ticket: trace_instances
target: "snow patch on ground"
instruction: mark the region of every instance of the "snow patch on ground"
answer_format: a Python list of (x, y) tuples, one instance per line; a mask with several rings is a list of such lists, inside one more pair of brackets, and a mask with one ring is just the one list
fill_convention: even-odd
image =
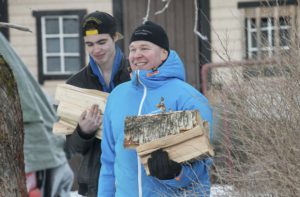
[(239, 196), (234, 192), (233, 187), (234, 186), (226, 185), (212, 185), (211, 189), (211, 193), (210, 197), (230, 197), (228, 196), (232, 197)]
[(79, 196), (78, 191), (71, 191), (70, 196), (71, 197), (84, 197), (80, 195)]

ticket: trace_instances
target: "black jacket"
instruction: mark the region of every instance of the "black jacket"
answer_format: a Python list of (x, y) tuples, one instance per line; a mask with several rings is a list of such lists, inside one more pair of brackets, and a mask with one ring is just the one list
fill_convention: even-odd
[[(66, 145), (66, 151), (71, 155), (77, 153), (81, 154), (82, 158), (79, 170), (77, 175), (78, 179), (79, 189), (78, 193), (90, 197), (97, 197), (98, 180), (101, 164), (100, 165), (101, 145), (101, 141), (95, 137), (96, 130), (92, 135), (86, 135), (81, 131), (78, 125), (73, 134), (67, 136)], [(82, 88), (91, 89), (102, 90), (102, 87), (96, 75), (93, 74), (90, 64), (67, 80), (67, 84), (73, 85)], [(126, 59), (123, 57), (120, 67), (113, 80), (116, 87), (119, 84), (130, 80), (129, 69), (129, 65)]]

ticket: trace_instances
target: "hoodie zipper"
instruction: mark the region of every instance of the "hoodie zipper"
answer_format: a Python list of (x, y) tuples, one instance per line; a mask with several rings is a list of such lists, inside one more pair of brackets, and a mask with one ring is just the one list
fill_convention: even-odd
[[(138, 168), (138, 183), (139, 197), (142, 197), (142, 182), (141, 167), (141, 163), (140, 158), (137, 154)], [(142, 109), (145, 99), (147, 95), (147, 89), (146, 87), (139, 78), (139, 70), (137, 70), (137, 76), (138, 74), (137, 78), (138, 82), (142, 85), (144, 89), (143, 94), (143, 96), (139, 106), (138, 115), (141, 115)]]
[[(142, 99), (140, 103), (139, 108), (138, 115), (141, 115), (142, 108), (146, 97), (147, 95), (147, 89), (145, 85), (140, 81), (139, 76), (138, 79), (137, 79), (142, 86), (143, 86), (144, 90)], [(139, 74), (139, 69), (138, 71), (138, 76)]]

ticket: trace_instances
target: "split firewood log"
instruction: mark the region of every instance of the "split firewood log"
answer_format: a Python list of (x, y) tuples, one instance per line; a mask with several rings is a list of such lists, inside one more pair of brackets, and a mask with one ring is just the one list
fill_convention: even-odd
[[(56, 91), (55, 98), (58, 102), (57, 114), (60, 120), (53, 125), (53, 133), (60, 135), (67, 135), (72, 134), (75, 129), (77, 125), (82, 112), (90, 107), (94, 104), (98, 104), (100, 113), (103, 115), (108, 94), (104, 92), (96, 90), (91, 89), (87, 89), (81, 88), (67, 84), (58, 84)], [(101, 127), (97, 130), (96, 137), (101, 139)]]

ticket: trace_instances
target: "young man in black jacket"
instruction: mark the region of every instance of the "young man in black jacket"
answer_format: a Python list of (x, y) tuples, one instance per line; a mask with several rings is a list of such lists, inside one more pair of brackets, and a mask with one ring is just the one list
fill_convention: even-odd
[[(116, 42), (121, 36), (116, 30), (116, 21), (112, 16), (104, 12), (95, 11), (85, 16), (82, 22), (82, 31), (87, 52), (89, 53), (89, 64), (80, 71), (67, 80), (67, 84), (73, 85), (81, 88), (94, 89), (110, 93), (117, 85), (130, 79), (129, 71), (128, 70), (129, 66), (120, 48), (116, 46)], [(101, 165), (99, 161), (100, 161), (101, 152), (100, 147), (101, 140), (95, 138), (95, 133), (102, 122), (98, 110), (98, 105), (95, 103), (91, 108), (82, 113), (76, 129), (72, 134), (67, 136), (66, 149), (71, 155), (77, 153), (82, 154), (82, 159), (78, 173), (77, 173), (79, 189), (78, 193), (85, 196), (92, 197), (97, 196), (98, 178)]]

